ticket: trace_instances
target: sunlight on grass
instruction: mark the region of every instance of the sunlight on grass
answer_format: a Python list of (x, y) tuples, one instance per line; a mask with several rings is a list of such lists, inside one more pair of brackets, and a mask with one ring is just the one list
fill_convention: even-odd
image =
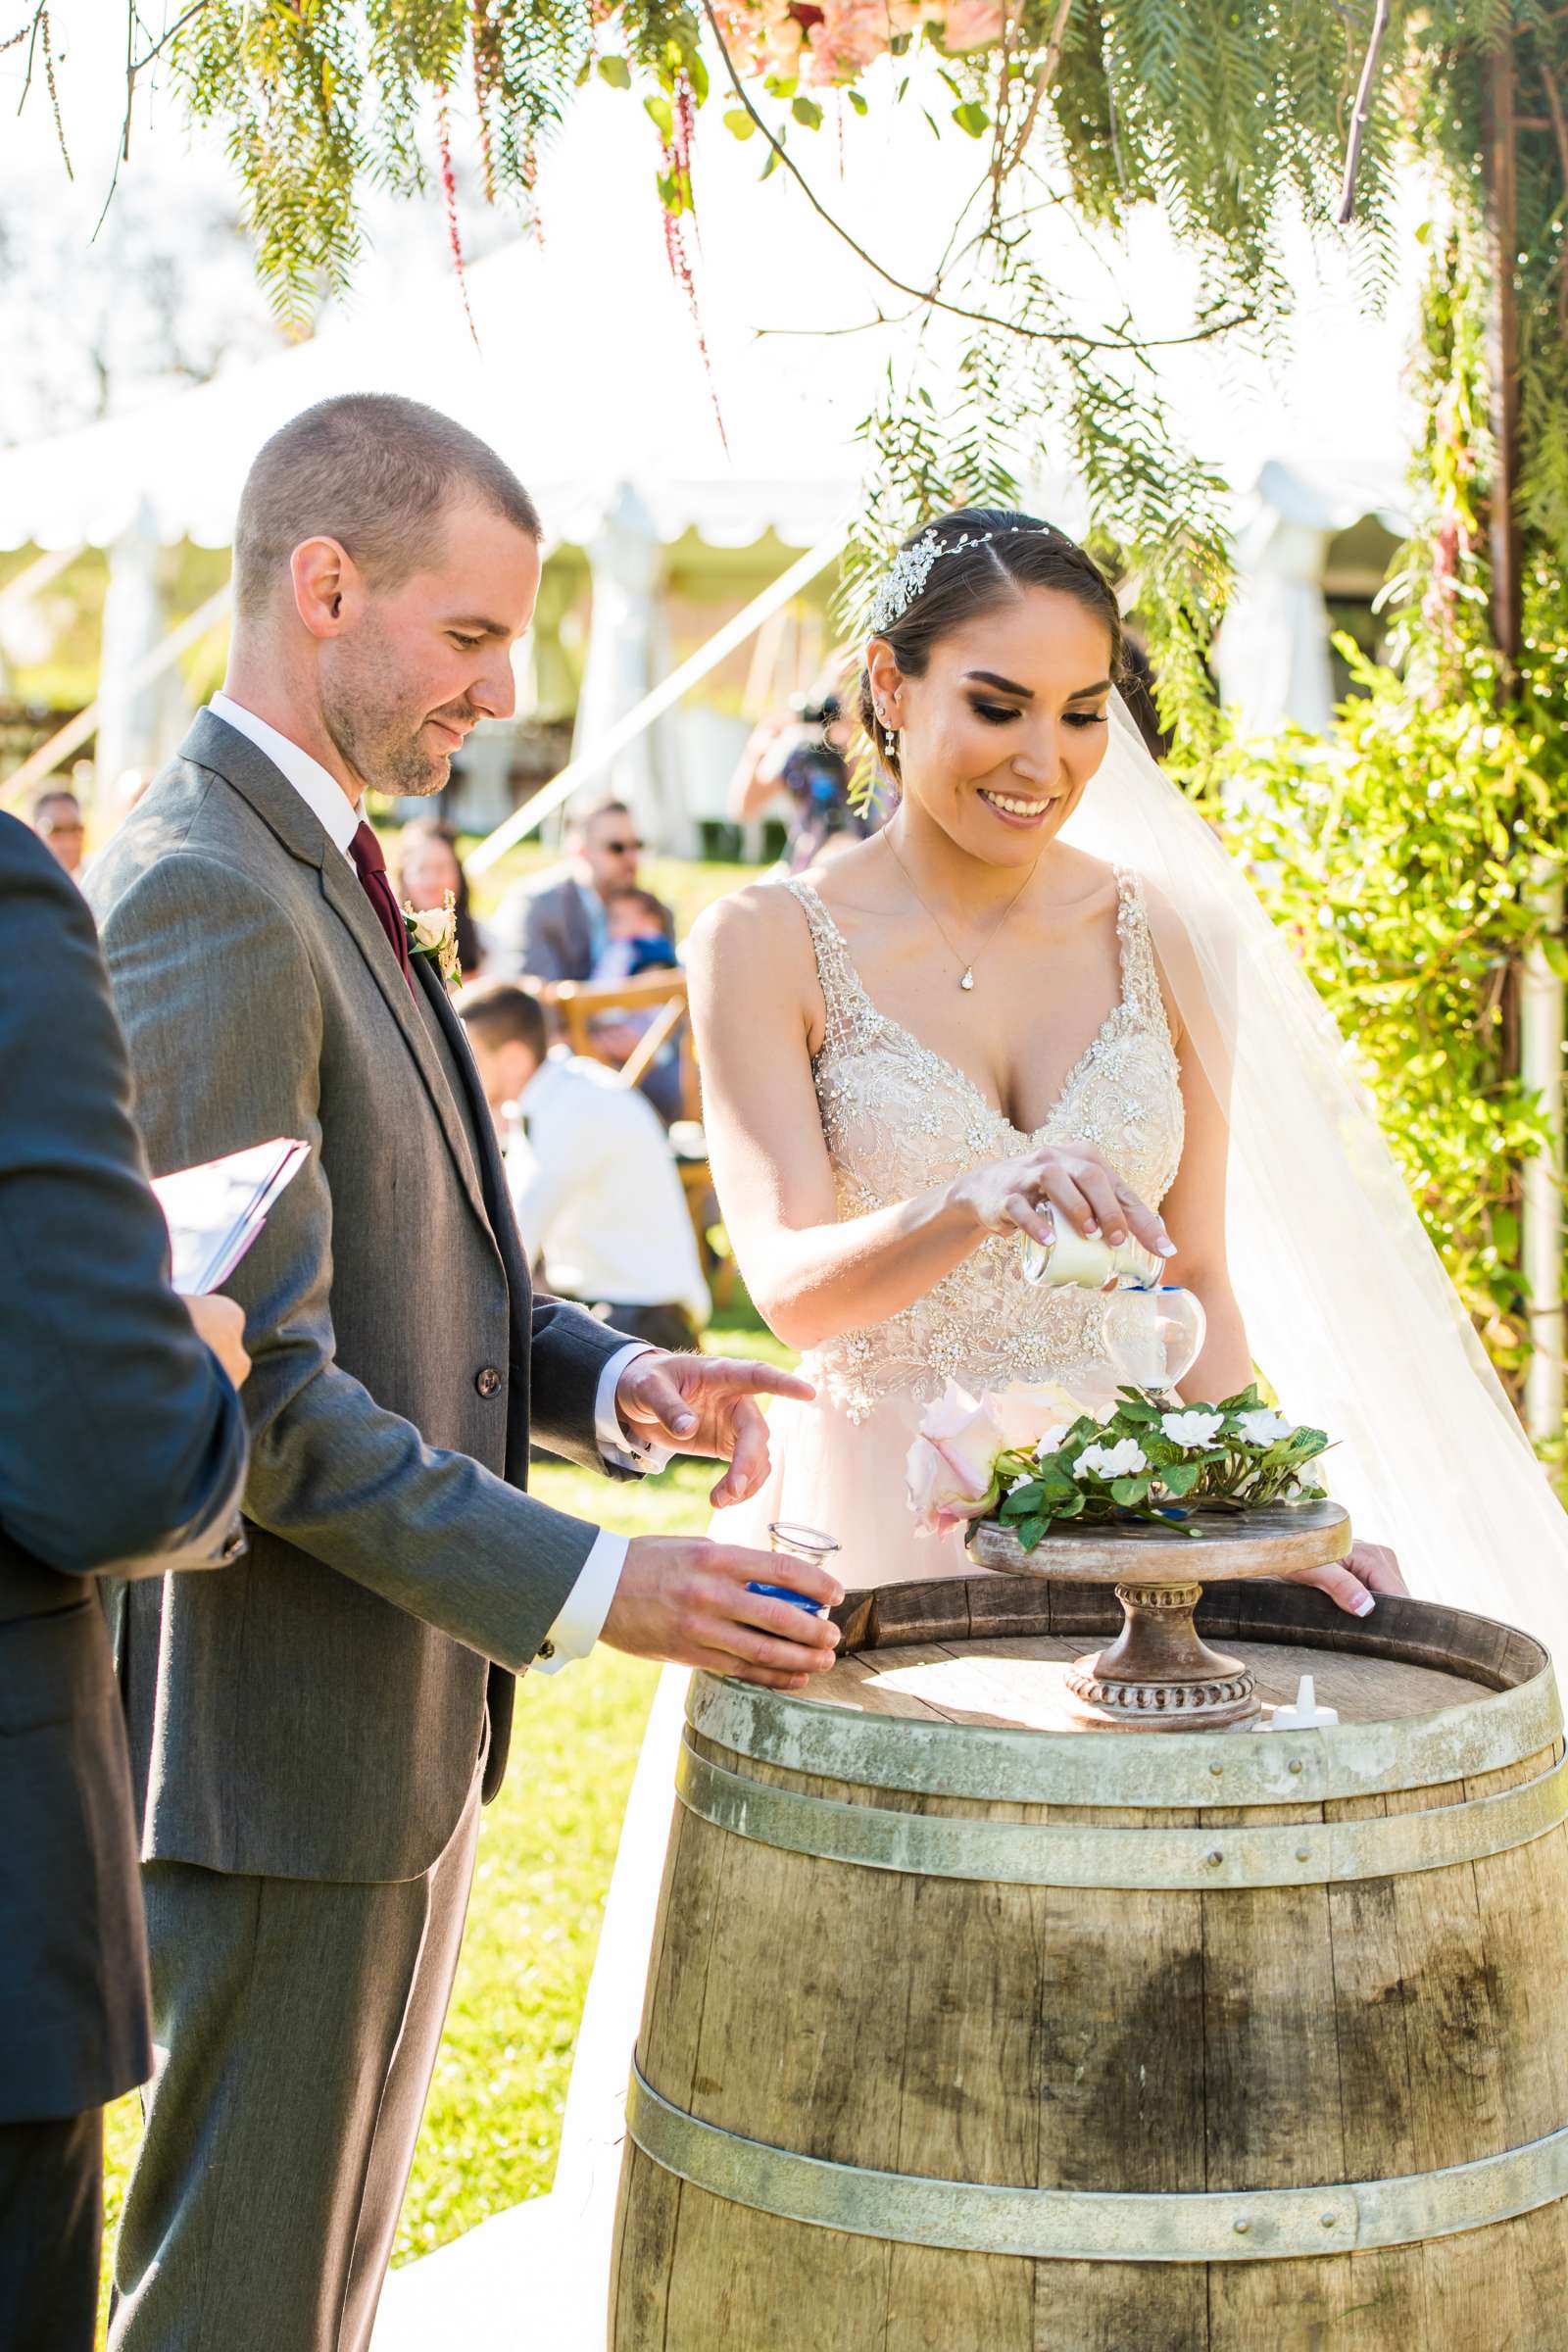
[[(416, 2258), (551, 2184), (573, 2044), (596, 1944), (624, 1804), (659, 1670), (604, 1647), (558, 1676), (523, 1678), (508, 1775), (499, 1798), (485, 1812), (463, 1956), (393, 2258), (395, 2264)], [(529, 1482), (543, 1500), (629, 1535), (701, 1532), (708, 1526), (712, 1466), (679, 1460), (658, 1481), (612, 1484), (570, 1465), (538, 1462)], [(134, 2096), (110, 2110), (107, 2129), (106, 2243), (112, 2243), (141, 2126)], [(745, 1307), (707, 1335), (707, 1350), (793, 1360)]]

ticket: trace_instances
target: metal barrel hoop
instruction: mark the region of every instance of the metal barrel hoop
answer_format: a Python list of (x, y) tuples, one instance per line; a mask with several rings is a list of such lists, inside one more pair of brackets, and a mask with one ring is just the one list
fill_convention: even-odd
[(634, 2064), (627, 2108), (629, 2135), (656, 2165), (710, 2194), (795, 2222), (893, 2242), (1021, 2258), (1193, 2264), (1328, 2255), (1408, 2244), (1491, 2226), (1555, 2201), (1568, 2192), (1568, 2126), (1533, 2142), (1446, 2170), (1352, 2183), (1218, 2192), (1108, 2192), (971, 2183), (872, 2170), (806, 2156), (708, 2124), (662, 2098)]

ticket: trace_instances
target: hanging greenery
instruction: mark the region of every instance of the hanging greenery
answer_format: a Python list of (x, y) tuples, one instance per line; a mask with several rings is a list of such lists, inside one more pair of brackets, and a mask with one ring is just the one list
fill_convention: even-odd
[[(976, 198), (929, 283), (906, 285), (872, 252), (864, 264), (927, 318), (952, 318), (963, 332), (940, 392), (908, 370), (867, 420), (876, 491), (846, 570), (850, 605), (902, 528), (932, 510), (970, 498), (1011, 499), (1046, 452), (1074, 470), (1088, 493), (1098, 547), (1119, 569), (1152, 642), (1165, 719), (1189, 749), (1212, 738), (1206, 651), (1228, 575), (1222, 482), (1172, 438), (1138, 321), (1112, 311), (1098, 324), (1070, 315), (1030, 238), (1039, 219), (1063, 203), (1089, 227), (1116, 231), (1154, 205), (1200, 267), (1201, 304), (1186, 337), (1282, 338), (1291, 305), (1279, 235), (1289, 216), (1349, 238), (1372, 298), (1389, 275), (1391, 176), (1399, 152), (1421, 154), (1458, 200), (1474, 190), (1489, 135), (1486, 58), (1503, 43), (1517, 55), (1516, 162), (1524, 511), (1557, 566), (1568, 557), (1568, 11), (1533, 0), (192, 0), (155, 41), (127, 0), (128, 91), (158, 65), (192, 117), (221, 127), (245, 194), (261, 272), (285, 318), (298, 323), (356, 271), (367, 189), (412, 193), (440, 178), (462, 266), (450, 141), (471, 152), (486, 197), (529, 211), (540, 151), (591, 75), (640, 98), (656, 133), (650, 159), (673, 272), (696, 304), (687, 227), (695, 203), (692, 156), (697, 116), (708, 106), (833, 220), (814, 182), (812, 139), (846, 107), (919, 105), (937, 136), (973, 140), (981, 169)], [(32, 0), (12, 39), (57, 106), (49, 0)]]
[[(962, 502), (1015, 503), (1033, 473), (1066, 469), (1084, 485), (1096, 542), (1144, 624), (1185, 779), (1219, 810), (1245, 773), (1256, 873), (1316, 982), (1345, 1017), (1435, 1236), (1506, 1370), (1526, 1348), (1512, 1178), (1542, 1131), (1518, 1075), (1513, 975), (1544, 925), (1533, 884), (1563, 865), (1568, 704), (1568, 8), (1552, 0), (194, 0), (150, 46), (129, 4), (129, 83), (162, 60), (188, 113), (222, 129), (243, 188), (262, 273), (284, 317), (299, 321), (356, 271), (366, 190), (416, 191), (440, 174), (461, 258), (451, 143), (470, 150), (486, 197), (529, 211), (539, 153), (592, 75), (641, 101), (671, 266), (690, 296), (694, 129), (705, 111), (796, 187), (837, 233), (817, 136), (875, 105), (919, 107), (936, 137), (973, 142), (977, 191), (929, 280), (916, 283), (858, 246), (870, 279), (947, 336), (945, 365), (905, 369), (867, 421), (867, 495), (844, 570), (845, 617), (857, 620), (893, 541), (922, 516)], [(1283, 352), (1291, 301), (1280, 237), (1291, 217), (1348, 244), (1371, 301), (1390, 279), (1392, 177), (1401, 158), (1421, 167), (1433, 191), (1432, 270), (1421, 342), (1415, 532), (1393, 586), (1391, 665), (1355, 664), (1356, 691), (1331, 743), (1229, 744), (1213, 708), (1206, 656), (1229, 577), (1222, 482), (1172, 436), (1157, 394), (1154, 344), (1121, 311), (1071, 312), (1040, 259), (1039, 225), (1065, 216), (1103, 238), (1156, 206), (1199, 270), (1201, 298), (1183, 339), (1238, 337)], [(48, 0), (33, 0), (16, 35), (43, 100), (59, 109)]]

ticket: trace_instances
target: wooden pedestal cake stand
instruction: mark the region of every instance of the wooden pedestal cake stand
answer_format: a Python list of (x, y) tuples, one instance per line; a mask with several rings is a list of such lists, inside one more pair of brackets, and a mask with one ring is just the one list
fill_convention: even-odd
[(1065, 1678), (1078, 1720), (1099, 1729), (1141, 1731), (1213, 1731), (1250, 1721), (1261, 1711), (1252, 1676), (1241, 1661), (1211, 1649), (1197, 1633), (1193, 1615), (1205, 1584), (1279, 1576), (1342, 1559), (1351, 1548), (1350, 1522), (1344, 1507), (1327, 1499), (1239, 1513), (1198, 1513), (1190, 1523), (1198, 1534), (1167, 1533), (1140, 1520), (1079, 1528), (1044, 1539), (1032, 1552), (1025, 1552), (1012, 1529), (994, 1519), (978, 1523), (970, 1539), (971, 1555), (985, 1568), (1057, 1581), (1112, 1584), (1125, 1613), (1121, 1631), (1110, 1646), (1080, 1660)]

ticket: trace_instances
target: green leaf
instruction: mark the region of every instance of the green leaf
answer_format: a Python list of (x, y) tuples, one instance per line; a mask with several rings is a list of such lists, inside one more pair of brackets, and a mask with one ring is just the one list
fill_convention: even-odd
[(644, 109), (667, 142), (673, 136), (673, 113), (669, 101), (663, 96), (655, 94), (644, 97)]
[(708, 68), (700, 52), (694, 48), (685, 54), (684, 62), (686, 74), (691, 84), (694, 98), (698, 106), (705, 104), (710, 92), (710, 77)]
[(1162, 1485), (1171, 1495), (1181, 1498), (1190, 1494), (1200, 1474), (1200, 1465), (1195, 1462), (1174, 1464), (1164, 1469), (1161, 1474)]
[(974, 138), (981, 138), (991, 126), (991, 118), (986, 108), (977, 101), (968, 101), (953, 109), (952, 119), (958, 127)]
[(597, 71), (601, 78), (612, 87), (628, 89), (631, 83), (631, 73), (626, 59), (617, 55), (606, 55), (597, 60)]
[(812, 130), (820, 128), (823, 119), (822, 109), (815, 101), (803, 94), (795, 97), (792, 102), (791, 112), (795, 120)]
[(1041, 1542), (1048, 1530), (1049, 1520), (1040, 1516), (1032, 1516), (1024, 1521), (1018, 1529), (1018, 1539), (1025, 1551), (1032, 1551)]
[(776, 146), (770, 145), (760, 178), (760, 182), (767, 179), (778, 166), (780, 159), (779, 151)]
[(755, 135), (757, 125), (752, 116), (743, 109), (731, 109), (722, 116), (723, 123), (737, 139), (745, 140)]
[(852, 109), (859, 117), (865, 117), (869, 111), (868, 102), (859, 90), (850, 87), (845, 94)]
[(798, 87), (798, 77), (775, 74), (769, 74), (764, 79), (764, 87), (768, 95), (778, 99), (792, 98)]

